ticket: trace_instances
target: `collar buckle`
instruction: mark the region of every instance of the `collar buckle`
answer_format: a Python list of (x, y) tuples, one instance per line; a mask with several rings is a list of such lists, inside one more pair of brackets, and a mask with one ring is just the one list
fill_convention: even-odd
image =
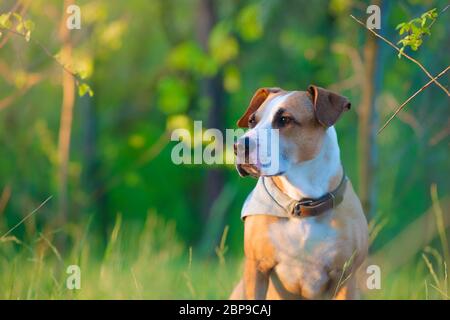
[(302, 212), (302, 206), (307, 206), (315, 201), (311, 199), (303, 199), (299, 201), (294, 205), (293, 212), (294, 216), (301, 216)]

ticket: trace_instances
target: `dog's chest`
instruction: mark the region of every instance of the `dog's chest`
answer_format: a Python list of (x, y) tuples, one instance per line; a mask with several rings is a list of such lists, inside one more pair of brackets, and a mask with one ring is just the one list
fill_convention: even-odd
[[(299, 219), (298, 218), (282, 219), (270, 225), (269, 232), (269, 237), (275, 249), (277, 264), (275, 271), (286, 289), (296, 292), (300, 290), (313, 295), (320, 294), (323, 288), (328, 282), (329, 278), (328, 273), (334, 262), (339, 252), (338, 247), (338, 233), (332, 226), (332, 222), (330, 216), (322, 216), (319, 218), (312, 217)], [(302, 288), (299, 287), (301, 283)]]

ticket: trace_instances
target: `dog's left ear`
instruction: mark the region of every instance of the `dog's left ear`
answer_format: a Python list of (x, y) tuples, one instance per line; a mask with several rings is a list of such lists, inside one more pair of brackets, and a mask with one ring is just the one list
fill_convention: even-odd
[(335, 124), (338, 119), (343, 112), (349, 110), (351, 106), (351, 104), (347, 98), (331, 91), (312, 85), (308, 86), (308, 92), (311, 96), (313, 102), (315, 115), (318, 122), (322, 125), (327, 128)]
[(250, 115), (252, 115), (264, 102), (271, 93), (276, 93), (282, 90), (279, 88), (261, 88), (257, 90), (253, 96), (247, 109), (243, 115), (238, 121), (237, 123), (238, 127), (243, 128), (248, 128), (248, 122)]

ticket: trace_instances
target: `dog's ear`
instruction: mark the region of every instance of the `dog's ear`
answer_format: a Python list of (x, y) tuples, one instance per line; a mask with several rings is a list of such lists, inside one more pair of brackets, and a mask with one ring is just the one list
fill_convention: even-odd
[(343, 112), (349, 110), (351, 106), (351, 104), (347, 98), (331, 91), (312, 85), (308, 86), (308, 92), (311, 96), (313, 102), (314, 110), (316, 118), (320, 124), (327, 128), (335, 124), (338, 119)]
[(279, 88), (261, 88), (257, 90), (253, 96), (247, 109), (243, 115), (238, 121), (237, 123), (238, 127), (243, 128), (248, 128), (248, 122), (250, 115), (254, 113), (263, 103), (271, 93), (276, 93), (282, 90)]

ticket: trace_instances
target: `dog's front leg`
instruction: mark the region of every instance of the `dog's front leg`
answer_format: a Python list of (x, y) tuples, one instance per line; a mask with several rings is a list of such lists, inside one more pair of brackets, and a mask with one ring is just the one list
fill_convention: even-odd
[(246, 299), (253, 300), (262, 300), (266, 298), (266, 296), (269, 280), (269, 272), (261, 269), (257, 260), (247, 258), (245, 261), (244, 274), (244, 286)]

